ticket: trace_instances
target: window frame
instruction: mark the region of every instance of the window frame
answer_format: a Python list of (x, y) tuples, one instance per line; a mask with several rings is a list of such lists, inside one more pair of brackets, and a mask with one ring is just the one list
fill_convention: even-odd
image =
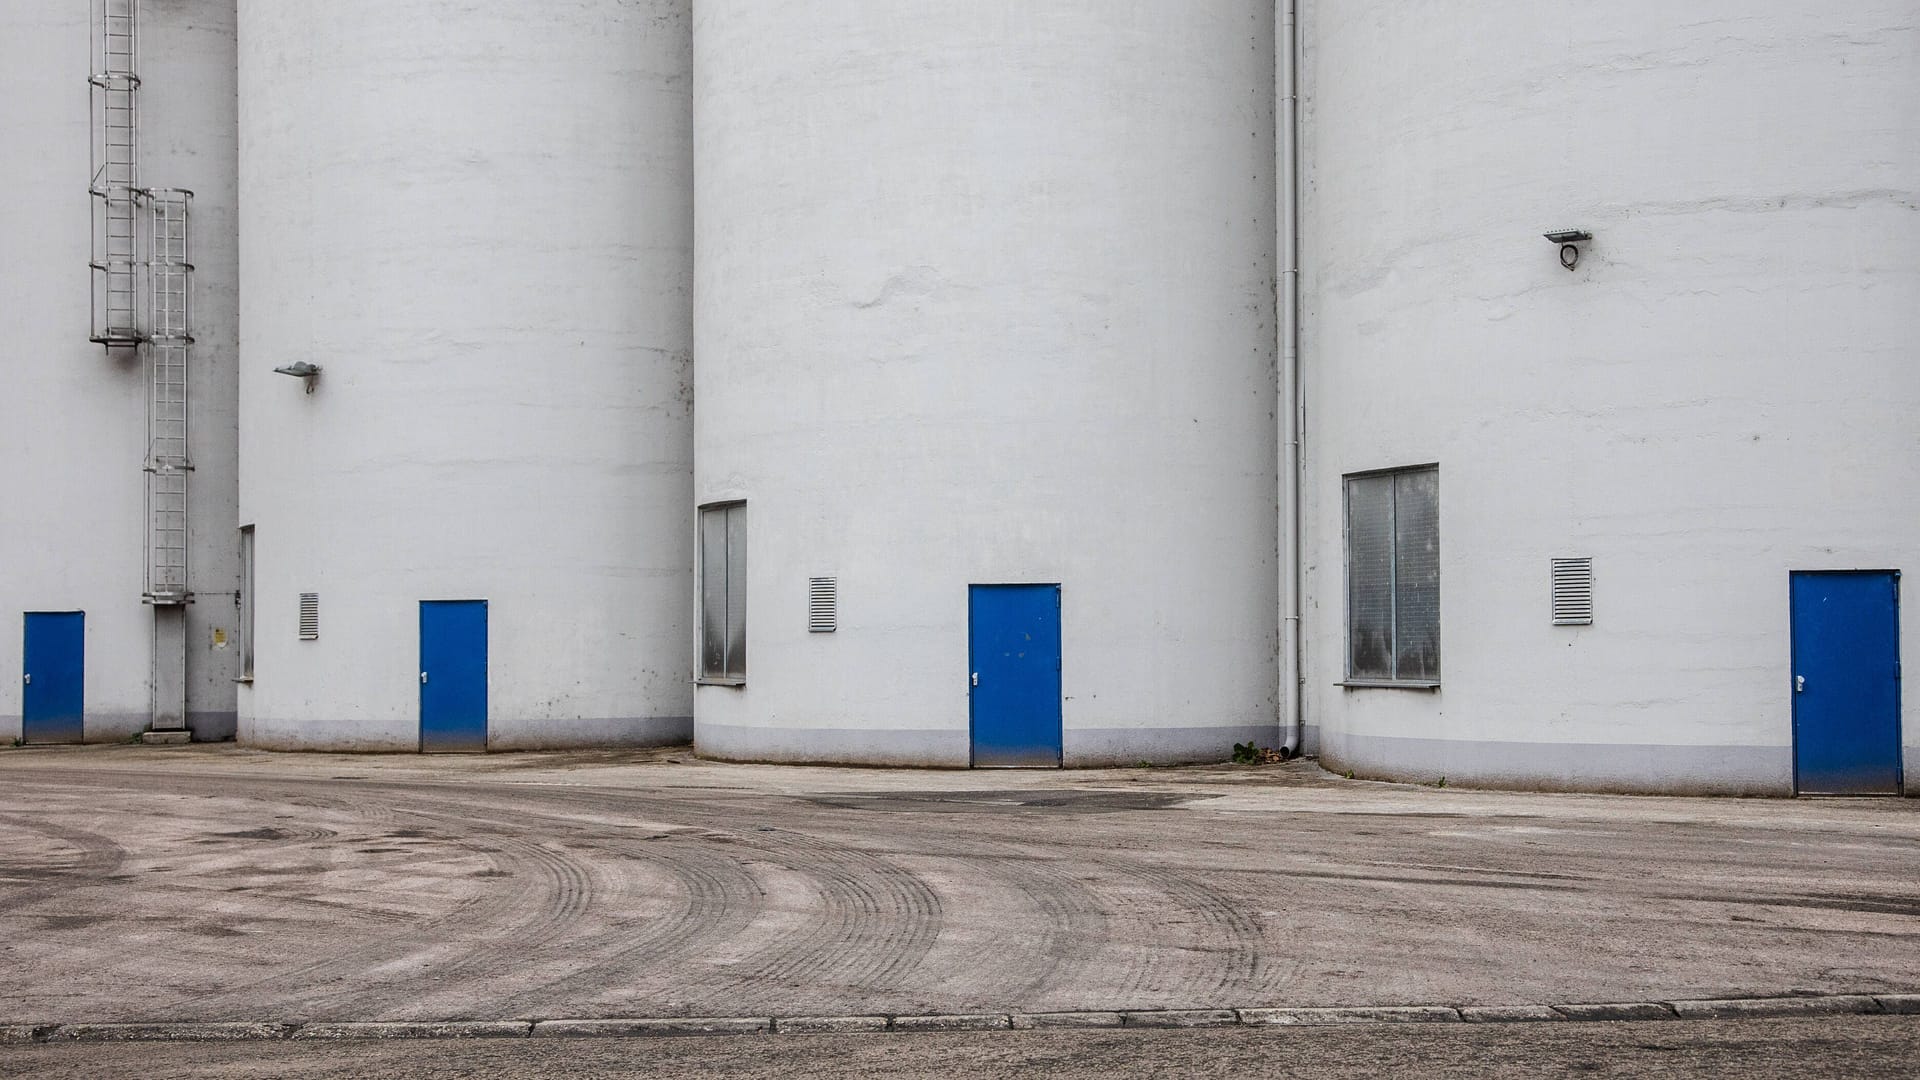
[(1441, 685), (1440, 647), (1442, 623), (1439, 599), (1439, 567), (1436, 555), (1435, 584), (1436, 595), (1433, 634), (1435, 657), (1435, 672), (1432, 678), (1411, 679), (1398, 677), (1400, 663), (1398, 603), (1398, 576), (1400, 564), (1400, 541), (1398, 523), (1398, 486), (1396, 482), (1389, 559), (1389, 592), (1395, 606), (1391, 619), (1389, 653), (1392, 658), (1394, 677), (1358, 676), (1354, 675), (1353, 544), (1351, 500), (1353, 481), (1427, 473), (1434, 475), (1434, 536), (1437, 551), (1440, 516), (1438, 481), (1439, 462), (1349, 472), (1342, 476), (1343, 662), (1344, 677), (1337, 685), (1350, 689), (1391, 689), (1437, 691)]
[[(710, 515), (717, 516), (725, 528), (731, 524), (735, 512), (740, 513), (741, 555), (746, 554), (746, 499), (734, 499), (701, 504), (696, 508), (695, 565), (695, 593), (696, 623), (694, 672), (696, 685), (739, 687), (746, 685), (746, 666), (743, 658), (737, 673), (728, 670), (731, 666), (730, 645), (734, 637), (731, 623), (723, 623), (721, 630), (722, 657), (719, 672), (709, 672), (707, 665), (707, 574), (710, 566), (707, 556), (706, 531)], [(730, 548), (723, 534), (721, 550), (725, 560), (723, 570), (728, 576), (722, 590), (721, 617), (726, 620), (733, 607), (733, 569)], [(743, 571), (740, 582), (740, 616), (739, 641), (744, 653), (747, 630), (746, 609), (746, 578)]]
[(241, 581), (237, 600), (239, 628), (237, 633), (239, 650), (240, 672), (235, 682), (252, 683), (254, 679), (257, 606), (255, 598), (256, 586), (257, 534), (255, 524), (240, 526), (240, 545)]

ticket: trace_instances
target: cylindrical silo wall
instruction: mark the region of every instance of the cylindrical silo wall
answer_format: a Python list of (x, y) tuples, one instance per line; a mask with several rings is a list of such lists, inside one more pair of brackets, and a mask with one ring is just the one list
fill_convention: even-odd
[[(0, 397), (0, 452), (9, 464), (7, 509), (0, 516), (0, 741), (21, 737), (25, 694), (26, 613), (84, 613), (81, 651), (83, 734), (87, 741), (120, 741), (147, 728), (152, 715), (154, 652), (155, 609), (144, 603), (149, 384), (143, 351), (89, 342), (93, 218), (90, 145), (97, 137), (88, 81), (102, 29), (83, 0), (0, 4), (0, 232), (7, 254), (0, 261), (0, 369), (8, 381)], [(140, 184), (194, 189), (196, 345), (190, 369), (193, 428), (189, 562), (195, 602), (186, 609), (187, 686), (182, 703), (196, 738), (220, 738), (232, 732), (234, 592), (232, 397), (235, 329), (233, 23), (232, 0), (177, 0), (141, 5), (136, 65), (142, 78), (136, 141)]]
[[(243, 219), (242, 523), (255, 528), (257, 667), (242, 702), (241, 739), (264, 747), (408, 750), (423, 746), (425, 601), (484, 601), (484, 631), (459, 641), (461, 671), (484, 670), (485, 745), (494, 749), (684, 742), (691, 719), (691, 267), (690, 44), (686, 1), (580, 0), (563, 4), (414, 0), (292, 4), (254, 0), (241, 3), (241, 112)], [(322, 369), (312, 383), (273, 371), (299, 362)]]
[(0, 97), (9, 103), (4, 127), (9, 148), (0, 158), (8, 257), (0, 261), (0, 284), (9, 326), (0, 346), (8, 387), (0, 397), (0, 434), (19, 483), (0, 529), (0, 666), (0, 739), (20, 736), (24, 706), (24, 613), (85, 611), (85, 729), (119, 739), (143, 729), (148, 712), (148, 648), (151, 617), (142, 604), (142, 462), (147, 444), (141, 365), (131, 352), (111, 357), (89, 340), (90, 174), (90, 24), (85, 4), (12, 4), (0, 10)]
[[(1913, 493), (1920, 484), (1920, 304), (1920, 113), (1914, 109), (1920, 10), (1906, 0), (1593, 4), (1504, 0), (1462, 6), (1389, 0), (1304, 0), (1303, 31), (1308, 698), (1324, 762), (1365, 775), (1489, 784), (1652, 791), (1791, 792), (1796, 784), (1790, 573), (1920, 567)], [(1439, 688), (1347, 688), (1350, 606), (1344, 479), (1360, 472), (1438, 463)], [(1553, 558), (1593, 559), (1593, 623), (1554, 626), (1548, 571)], [(1909, 776), (1920, 757), (1920, 709), (1909, 694), (1902, 723)], [(1544, 232), (1591, 232), (1571, 273)], [(1899, 619), (1908, 670), (1919, 657), (1920, 623), (1910, 602)]]
[[(745, 500), (745, 678), (698, 688), (696, 742), (702, 753), (727, 758), (967, 766), (970, 760), (970, 586), (1059, 585), (1059, 702), (1060, 758), (1066, 764), (1223, 759), (1236, 741), (1275, 739), (1276, 589), (1272, 4), (1259, 2), (838, 0), (804, 5), (708, 0), (695, 6), (697, 348), (696, 497), (700, 504)], [(837, 578), (837, 629), (809, 633), (809, 582)]]

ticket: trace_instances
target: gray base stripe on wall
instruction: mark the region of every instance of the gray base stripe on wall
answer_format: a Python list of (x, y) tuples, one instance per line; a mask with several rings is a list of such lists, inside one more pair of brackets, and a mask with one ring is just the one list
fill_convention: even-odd
[(234, 711), (209, 711), (192, 711), (188, 713), (187, 724), (193, 735), (194, 741), (207, 742), (233, 739), (237, 731), (238, 714)]
[(527, 721), (519, 724), (490, 720), (489, 749), (500, 751), (655, 747), (689, 744), (693, 736), (693, 719), (689, 717), (627, 717)]
[(965, 768), (969, 763), (969, 739), (966, 730), (875, 730), (808, 728), (782, 729), (698, 723), (694, 732), (695, 749), (702, 756), (724, 760), (794, 764), (831, 764)]
[(1322, 729), (1319, 742), (1322, 767), (1339, 774), (1351, 769), (1358, 778), (1430, 783), (1442, 779), (1478, 787), (1687, 795), (1791, 795), (1794, 780), (1791, 747), (1485, 742), (1355, 735)]
[(1070, 729), (1065, 732), (1065, 753), (1068, 765), (1079, 767), (1130, 766), (1147, 760), (1156, 764), (1225, 762), (1231, 760), (1234, 744), (1251, 742), (1264, 747), (1276, 747), (1281, 739), (1277, 723), (1262, 724), (1208, 727), (1176, 727), (1125, 729)]
[[(789, 730), (701, 723), (694, 734), (698, 754), (722, 760), (799, 764), (836, 764), (965, 768), (970, 762), (969, 733), (965, 730), (918, 731), (797, 728)], [(1222, 762), (1230, 760), (1234, 743), (1252, 741), (1268, 747), (1278, 743), (1277, 724), (1212, 727), (1065, 729), (1063, 741), (1064, 764), (1068, 767), (1132, 766), (1144, 760), (1159, 764)]]
[[(488, 751), (576, 750), (687, 745), (692, 742), (693, 724), (692, 717), (632, 717), (628, 718), (580, 718), (518, 721), (490, 720)], [(296, 725), (270, 718), (255, 718), (246, 725), (241, 744), (249, 748), (280, 751), (410, 753), (418, 750), (418, 731), (359, 733), (346, 737), (317, 735)]]

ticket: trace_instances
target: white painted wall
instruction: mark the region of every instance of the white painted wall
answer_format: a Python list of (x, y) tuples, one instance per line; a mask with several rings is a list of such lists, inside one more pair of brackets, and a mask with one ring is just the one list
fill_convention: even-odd
[[(1374, 775), (1560, 787), (1789, 791), (1791, 780), (1787, 573), (1800, 568), (1920, 568), (1920, 373), (1913, 343), (1920, 338), (1920, 10), (1910, 0), (1630, 2), (1507, 0), (1464, 6), (1373, 0), (1304, 0), (1305, 204), (1309, 709), (1327, 765)], [(1345, 669), (1341, 476), (1354, 470), (1440, 462), (1443, 690), (1339, 690)], [(1547, 560), (1562, 554), (1596, 558), (1598, 623), (1585, 630), (1549, 626)], [(1597, 234), (1577, 272), (1563, 271), (1541, 232), (1568, 226)], [(1920, 695), (1905, 696), (1908, 783), (1920, 772)], [(1908, 594), (1902, 635), (1908, 671), (1920, 660), (1920, 608)]]
[[(696, 743), (704, 754), (731, 758), (968, 764), (968, 583), (1060, 582), (1067, 763), (1224, 758), (1237, 738), (1273, 739), (1276, 679), (1272, 3), (1234, 0), (1044, 0), (834, 0), (805, 4), (702, 0), (695, 14), (697, 500), (748, 500), (748, 684), (699, 688)], [(806, 633), (808, 577), (840, 577), (840, 631)]]
[[(0, 340), (0, 368), (7, 372), (7, 392), (0, 395), (0, 447), (13, 477), (0, 535), (0, 739), (11, 741), (20, 731), (23, 611), (83, 610), (87, 613), (85, 729), (89, 741), (117, 740), (144, 729), (150, 716), (151, 609), (143, 604), (147, 392), (143, 367), (131, 354), (111, 356), (89, 340), (89, 94), (91, 28), (87, 3), (0, 2), (0, 146), (0, 235), (8, 239), (0, 276), (7, 332)], [(203, 594), (190, 613), (195, 649), (207, 644), (233, 589), (230, 532), (233, 506), (232, 355), (234, 337), (232, 0), (175, 0), (143, 5), (141, 181), (195, 189), (199, 345), (192, 391), (196, 410), (192, 585)], [(189, 657), (189, 715), (200, 738), (231, 732), (233, 689), (221, 656), (199, 651)]]
[[(418, 601), (434, 599), (489, 600), (492, 747), (504, 749), (685, 739), (691, 716), (690, 51), (686, 0), (588, 0), (556, 6), (485, 0), (346, 0), (319, 5), (242, 0), (240, 50), (243, 331), (247, 359), (241, 374), (242, 522), (257, 525), (258, 623), (255, 681), (241, 695), (241, 741), (261, 747), (410, 750), (418, 744)], [(321, 640), (296, 640), (297, 595), (321, 594)], [(298, 360), (326, 369), (313, 395), (272, 369)]]

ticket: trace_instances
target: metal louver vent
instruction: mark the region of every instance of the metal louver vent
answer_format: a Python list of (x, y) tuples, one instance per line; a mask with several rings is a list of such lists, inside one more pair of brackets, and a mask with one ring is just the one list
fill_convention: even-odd
[(1594, 606), (1593, 560), (1589, 557), (1575, 558), (1556, 558), (1551, 561), (1552, 616), (1554, 625), (1592, 625)]
[(299, 640), (317, 640), (319, 636), (319, 599), (317, 593), (301, 593), (299, 597)]
[(810, 578), (808, 632), (817, 633), (831, 633), (837, 629), (837, 578), (829, 577)]

